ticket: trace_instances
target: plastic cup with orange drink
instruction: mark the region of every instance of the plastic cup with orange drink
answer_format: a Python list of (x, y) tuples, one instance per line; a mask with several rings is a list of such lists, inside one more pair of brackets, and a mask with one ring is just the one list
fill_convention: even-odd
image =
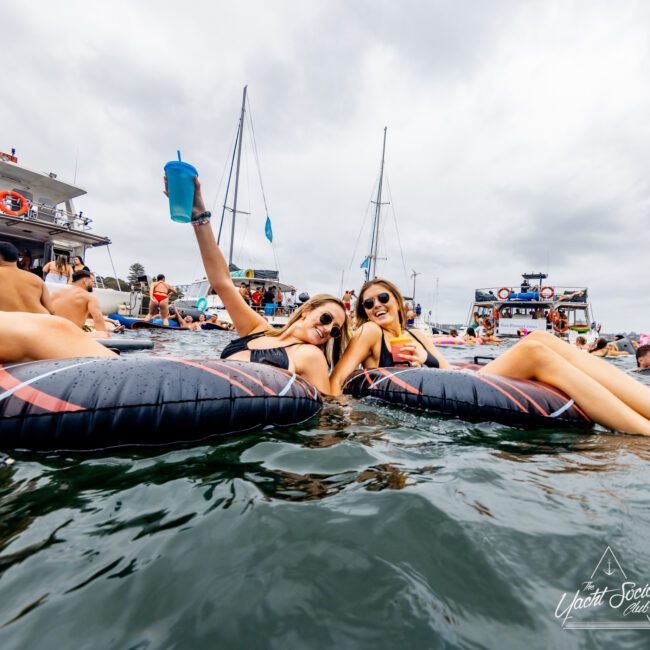
[(413, 338), (401, 332), (397, 337), (388, 338), (388, 341), (391, 351), (393, 362), (398, 363), (408, 363), (399, 357), (401, 350), (404, 345), (409, 344), (413, 342)]

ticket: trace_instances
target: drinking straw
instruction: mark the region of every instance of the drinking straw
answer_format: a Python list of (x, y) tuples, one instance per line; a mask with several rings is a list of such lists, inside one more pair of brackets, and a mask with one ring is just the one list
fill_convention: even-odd
[(179, 149), (178, 151), (177, 149), (178, 161), (182, 161), (181, 157), (181, 153)]

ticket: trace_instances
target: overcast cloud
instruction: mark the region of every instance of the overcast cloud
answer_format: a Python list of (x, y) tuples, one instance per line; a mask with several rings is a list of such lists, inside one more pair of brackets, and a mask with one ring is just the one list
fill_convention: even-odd
[[(250, 2), (30, 2), (6, 0), (2, 3), (4, 94), (0, 107), (0, 151), (16, 147), (21, 164), (72, 182), (78, 158), (76, 183), (88, 191), (75, 205), (94, 220), (94, 232), (109, 236), (118, 273), (124, 278), (131, 263), (139, 260), (150, 274), (162, 272), (178, 284), (203, 275), (191, 228), (171, 222), (162, 188), (162, 167), (179, 149), (199, 170), (207, 201), (220, 214), (219, 182), (230, 153), (244, 84), (248, 84), (263, 177), (283, 280), (311, 292), (338, 292), (343, 271), (345, 287), (359, 287), (369, 240), (368, 200), (378, 173), (383, 126), (388, 126), (387, 175), (393, 204), (384, 210), (383, 260), (378, 270), (410, 293), (410, 271), (419, 271), (416, 294), (427, 310), (434, 309), (436, 277), (439, 281), (438, 317), (446, 322), (464, 320), (475, 288), (518, 283), (522, 272), (549, 268), (551, 284), (589, 286), (596, 315), (606, 330), (650, 330), (647, 259), (650, 203), (650, 2), (495, 2), (336, 1)], [(273, 254), (262, 233), (265, 217), (252, 148), (243, 155), (241, 209), (253, 212), (238, 224), (237, 261), (242, 266), (273, 267)], [(105, 249), (90, 251), (87, 261), (97, 272), (113, 275)], [(397, 242), (392, 209), (397, 219), (404, 260)]]

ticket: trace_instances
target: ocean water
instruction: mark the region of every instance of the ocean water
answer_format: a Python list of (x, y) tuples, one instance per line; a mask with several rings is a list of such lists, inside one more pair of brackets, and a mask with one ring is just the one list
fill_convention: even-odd
[[(551, 429), (533, 431), (487, 423), (479, 424), (417, 414), (369, 402), (346, 398), (328, 403), (319, 416), (305, 425), (280, 432), (261, 432), (194, 447), (87, 455), (12, 454), (15, 464), (0, 466), (0, 648), (362, 648), (638, 648), (650, 646), (650, 629), (568, 629), (555, 611), (564, 593), (570, 598), (591, 577), (608, 546), (625, 577), (640, 586), (650, 581), (650, 440), (641, 437)], [(214, 332), (138, 332), (156, 341), (154, 353), (197, 358), (216, 356), (231, 335)], [(582, 614), (619, 624), (642, 620), (605, 605)], [(449, 357), (470, 358), (476, 349), (446, 349)], [(633, 361), (619, 358), (612, 362), (629, 369)]]

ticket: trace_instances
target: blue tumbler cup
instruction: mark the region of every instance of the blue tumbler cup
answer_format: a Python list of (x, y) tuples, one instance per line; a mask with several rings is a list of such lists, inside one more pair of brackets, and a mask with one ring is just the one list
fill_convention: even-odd
[(191, 165), (185, 162), (179, 160), (169, 162), (165, 165), (164, 170), (167, 177), (167, 186), (171, 219), (174, 221), (182, 223), (189, 223), (191, 220), (195, 189), (194, 182), (194, 177), (198, 176), (197, 170)]

